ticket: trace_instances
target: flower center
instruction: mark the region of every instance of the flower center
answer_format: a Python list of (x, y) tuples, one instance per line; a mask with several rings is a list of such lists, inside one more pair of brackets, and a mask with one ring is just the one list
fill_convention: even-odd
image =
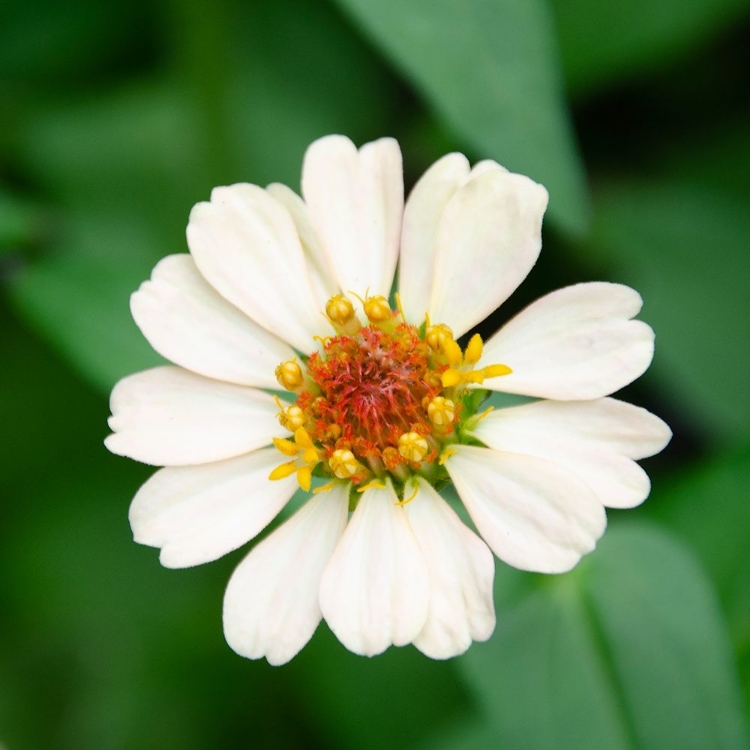
[(335, 437), (347, 444), (360, 457), (382, 456), (383, 451), (390, 447), (397, 449), (400, 436), (407, 431), (430, 434), (430, 424), (423, 402), (439, 394), (442, 389), (438, 371), (431, 360), (429, 346), (421, 340), (415, 327), (402, 323), (390, 332), (374, 325), (364, 327), (354, 336), (337, 336), (326, 341), (322, 352), (313, 354), (308, 360), (307, 371), (315, 390), (302, 392), (297, 403), (311, 418), (311, 436), (327, 447)]
[(277, 381), (296, 396), (295, 404), (287, 405), (280, 401), (279, 422), (294, 434), (292, 439), (278, 438), (273, 441), (278, 449), (293, 460), (283, 463), (272, 472), (271, 479), (278, 479), (296, 472), (301, 487), (309, 490), (313, 472), (365, 487), (389, 474), (400, 487), (413, 473), (434, 473), (453, 443), (460, 441), (460, 426), (477, 411), (468, 384), (481, 384), (485, 378), (508, 374), (511, 369), (501, 364), (474, 370), (483, 350), (480, 336), (474, 335), (463, 353), (446, 325), (431, 325), (429, 319), (419, 328), (404, 321), (401, 309), (392, 310), (383, 296), (360, 299), (368, 323), (362, 324), (350, 300), (338, 294), (326, 304), (326, 315), (337, 335), (320, 340), (320, 349), (301, 364), (294, 360), (281, 363), (276, 370)]

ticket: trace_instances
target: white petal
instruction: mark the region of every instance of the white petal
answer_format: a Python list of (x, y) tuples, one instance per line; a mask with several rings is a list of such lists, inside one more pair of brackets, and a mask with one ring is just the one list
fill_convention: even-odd
[(129, 518), (136, 542), (161, 548), (160, 562), (166, 567), (177, 568), (193, 566), (214, 560), (241, 546), (257, 535), (280, 511), (297, 489), (296, 477), (292, 476), (273, 482), (268, 477), (273, 468), (282, 462), (276, 449), (265, 449), (251, 454), (200, 466), (165, 468), (155, 473), (141, 488), (132, 502)]
[(273, 665), (286, 663), (303, 648), (312, 636), (320, 621), (319, 588), (323, 572), (344, 530), (347, 521), (349, 485), (340, 485), (329, 492), (313, 496), (298, 512), (253, 549), (234, 571), (225, 593), (223, 615), (225, 636), (230, 647), (240, 655), (253, 659), (265, 657)]
[(294, 222), (304, 251), (309, 262), (309, 273), (311, 282), (321, 311), (330, 297), (340, 292), (335, 278), (335, 274), (328, 261), (311, 221), (307, 207), (303, 200), (290, 188), (280, 183), (272, 183), (265, 188), (271, 195), (284, 205)]
[(421, 324), (429, 308), (432, 290), (435, 244), (439, 219), (446, 204), (466, 181), (470, 171), (469, 161), (461, 153), (451, 153), (442, 158), (429, 168), (416, 184), (410, 194), (404, 209), (398, 284), (406, 319), (416, 325)]
[(591, 401), (573, 401), (569, 402), (544, 400), (491, 412), (482, 422), (497, 420), (508, 431), (527, 434), (534, 434), (543, 429), (546, 435), (561, 440), (573, 440), (603, 447), (633, 459), (642, 459), (659, 453), (668, 443), (672, 435), (671, 430), (665, 422), (645, 409), (613, 398), (608, 397)]
[(219, 187), (212, 190), (211, 201), (197, 204), (191, 212), (187, 233), (190, 250), (201, 273), (218, 292), (266, 329), (273, 332), (301, 351), (306, 352), (313, 349), (313, 336), (327, 333), (328, 329), (311, 287), (307, 265), (294, 222), (285, 207), (265, 190), (255, 185), (239, 184), (228, 187)]
[(167, 359), (198, 374), (237, 384), (278, 388), (273, 372), (279, 363), (295, 356), (290, 347), (251, 320), (214, 290), (200, 275), (191, 256), (182, 254), (166, 257), (157, 264), (149, 281), (144, 282), (131, 298), (131, 310), (136, 323), (155, 350)]
[(258, 390), (208, 379), (177, 367), (164, 366), (131, 375), (119, 381), (113, 390), (110, 401), (112, 415), (108, 424), (115, 434), (108, 436), (104, 443), (110, 451), (148, 464), (173, 466), (205, 463), (246, 453), (269, 444), (274, 436), (282, 431), (276, 419), (278, 408), (271, 396)]
[(486, 159), (476, 163), (472, 169), (468, 179), (471, 179), (477, 177), (489, 171), (498, 169), (507, 174), (508, 170), (493, 160)]
[(541, 222), (548, 198), (547, 190), (526, 177), (494, 168), (482, 169), (449, 200), (441, 216), (436, 239), (435, 272), (429, 313), (433, 322), (449, 324), (457, 338), (485, 318), (505, 301), (526, 276), (535, 263), (541, 248)]
[(562, 400), (592, 400), (613, 393), (639, 377), (647, 368), (653, 358), (654, 338), (652, 329), (642, 321), (631, 320), (640, 310), (643, 301), (638, 293), (626, 286), (602, 282), (591, 282), (567, 287), (551, 293), (531, 304), (504, 326), (486, 342), (481, 364), (504, 363), (513, 369), (512, 374), (485, 381), (484, 387), (511, 393)]
[[(418, 496), (405, 506), (410, 523), (422, 549), (430, 576), (430, 595), (428, 616), (424, 627), (414, 641), (414, 645), (428, 656), (438, 659), (450, 658), (466, 651), (473, 641), (483, 641), (489, 638), (495, 627), (493, 595), (494, 561), (490, 550), (460, 519), (440, 495), (424, 480), (420, 479)], [(405, 492), (412, 492), (408, 485)]]
[(499, 558), (516, 568), (545, 573), (558, 573), (570, 570), (584, 554), (592, 550), (606, 525), (606, 517), (601, 503), (589, 487), (569, 471), (553, 463), (531, 456), (500, 452), (478, 447), (459, 446), (456, 453), (447, 460), (446, 466), (460, 496), (481, 535)]
[(427, 618), (429, 586), (428, 571), (417, 540), (412, 531), (403, 507), (395, 505), (397, 498), (390, 483), (386, 489), (372, 488), (364, 492), (341, 540), (323, 576), (320, 593), (320, 602), (323, 615), (334, 633), (349, 650), (359, 654), (371, 656), (382, 652), (392, 644), (403, 645), (412, 641), (422, 629)]
[(601, 503), (607, 507), (628, 508), (638, 505), (649, 495), (650, 481), (643, 469), (631, 459), (613, 450), (604, 442), (599, 443), (595, 440), (578, 438), (572, 429), (569, 434), (554, 434), (553, 430), (547, 431), (547, 421), (533, 409), (526, 409), (537, 404), (530, 404), (524, 406), (495, 410), (475, 426), (471, 434), (493, 450), (537, 456), (565, 467), (584, 481), (597, 495)]
[(352, 291), (363, 297), (368, 291), (372, 295), (389, 296), (397, 259), (403, 209), (403, 175), (401, 153), (397, 142), (389, 137), (365, 145), (358, 151), (351, 141), (343, 136), (327, 136), (316, 141), (307, 149), (303, 165), (302, 190), (315, 228), (344, 293)]

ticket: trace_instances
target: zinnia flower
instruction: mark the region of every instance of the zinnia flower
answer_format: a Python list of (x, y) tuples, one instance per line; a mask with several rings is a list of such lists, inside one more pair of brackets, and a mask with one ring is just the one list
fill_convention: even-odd
[[(167, 256), (131, 299), (134, 319), (155, 350), (174, 363), (124, 378), (112, 391), (109, 450), (162, 468), (138, 491), (129, 514), (136, 541), (159, 548), (166, 567), (187, 567), (217, 559), (252, 540), (276, 517), (298, 488), (312, 493), (296, 513), (256, 545), (234, 571), (225, 594), (224, 627), (228, 644), (240, 655), (285, 663), (309, 641), (322, 616), (347, 649), (370, 656), (410, 642), (432, 658), (450, 658), (491, 635), (495, 625), (492, 591), (495, 556), (520, 569), (550, 573), (567, 571), (592, 549), (606, 527), (605, 507), (628, 508), (640, 504), (649, 492), (649, 479), (635, 461), (660, 451), (671, 437), (667, 425), (646, 410), (607, 397), (645, 372), (653, 356), (653, 331), (635, 317), (642, 300), (631, 288), (611, 283), (583, 283), (554, 292), (531, 304), (484, 343), (474, 334), (463, 348), (456, 342), (506, 300), (534, 266), (541, 247), (541, 225), (548, 198), (545, 188), (488, 160), (471, 168), (463, 154), (449, 154), (426, 171), (404, 205), (401, 153), (394, 139), (381, 139), (357, 150), (347, 137), (329, 136), (312, 143), (304, 158), (301, 198), (284, 185), (219, 187), (191, 212), (187, 233), (190, 254)], [(438, 493), (452, 481), (483, 542)], [(494, 410), (481, 406), (489, 390), (538, 399)], [(397, 292), (390, 296), (398, 264)]]

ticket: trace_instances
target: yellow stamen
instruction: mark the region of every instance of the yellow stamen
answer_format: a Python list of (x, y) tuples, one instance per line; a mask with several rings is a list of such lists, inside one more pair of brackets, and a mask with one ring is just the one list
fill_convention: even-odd
[(340, 294), (336, 294), (326, 303), (326, 313), (328, 317), (334, 324), (345, 325), (354, 318), (354, 308), (350, 300)]
[(300, 389), (304, 381), (302, 370), (298, 363), (294, 360), (289, 360), (281, 363), (276, 369), (275, 373), (277, 380), (282, 387), (290, 391), (295, 391)]
[(395, 505), (400, 506), (404, 506), (412, 501), (417, 496), (419, 489), (419, 485), (415, 483), (413, 493), (409, 497), (395, 503)]
[(409, 432), (401, 435), (398, 441), (398, 450), (401, 456), (408, 461), (415, 462), (421, 461), (427, 454), (429, 450), (429, 445), (426, 439), (421, 435), (415, 432)]
[(474, 334), (471, 338), (465, 350), (464, 359), (465, 364), (470, 365), (476, 364), (481, 358), (483, 350), (483, 343), (480, 334)]
[(297, 470), (294, 461), (281, 464), (273, 469), (269, 476), (269, 480), (279, 480), (287, 477), (293, 474)]
[(376, 479), (363, 486), (358, 488), (357, 492), (361, 493), (367, 490), (372, 489), (385, 489), (385, 485), (380, 481)]
[(494, 410), (495, 406), (488, 406), (485, 410), (476, 414), (472, 417), (466, 421), (466, 429), (472, 429), (487, 416), (490, 412)]
[(326, 484), (312, 490), (312, 494), (317, 494), (326, 491), (330, 491), (335, 486), (334, 482), (330, 482)]
[(446, 448), (441, 455), (438, 462), (440, 466), (444, 465), (447, 460), (453, 455), (457, 453), (457, 450), (453, 448)]
[(295, 456), (298, 451), (298, 447), (293, 441), (286, 439), (273, 437), (273, 445), (283, 454), (290, 457)]
[(427, 412), (429, 420), (437, 427), (445, 427), (451, 424), (455, 417), (455, 404), (451, 399), (439, 396), (432, 399), (427, 406)]
[(405, 322), (405, 317), (400, 295), (397, 291), (394, 296), (399, 314), (403, 322)]
[(329, 460), (329, 465), (335, 476), (341, 479), (347, 479), (354, 475), (360, 466), (353, 453), (346, 449), (338, 449), (334, 451)]

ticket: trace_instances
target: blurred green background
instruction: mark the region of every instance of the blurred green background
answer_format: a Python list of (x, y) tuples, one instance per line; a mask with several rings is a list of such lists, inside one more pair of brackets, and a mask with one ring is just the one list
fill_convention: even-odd
[[(746, 748), (750, 684), (750, 292), (750, 43), (750, 9), (746, 0), (260, 0), (244, 3), (233, 0), (5, 0), (0, 11), (0, 408), (3, 442), (0, 458), (0, 745), (9, 750), (268, 748), (500, 748), (530, 750), (705, 750)], [(172, 572), (159, 567), (156, 551), (133, 544), (127, 520), (128, 502), (151, 470), (105, 452), (107, 393), (118, 377), (158, 362), (128, 315), (128, 297), (160, 257), (183, 250), (188, 209), (219, 183), (283, 181), (298, 189), (301, 158), (309, 141), (335, 131), (359, 142), (391, 134), (403, 144), (407, 189), (431, 162), (451, 149), (494, 159), (547, 185), (551, 195), (542, 260), (493, 325), (532, 299), (563, 284), (599, 278), (634, 285), (645, 297), (643, 317), (658, 333), (653, 369), (621, 396), (659, 414), (673, 426), (675, 438), (664, 454), (645, 463), (653, 479), (653, 495), (639, 510), (610, 513), (610, 527), (598, 549), (570, 574), (548, 578), (515, 572), (497, 563), (497, 633), (449, 663), (432, 662), (408, 646), (370, 660), (348, 654), (322, 625), (309, 646), (286, 668), (237, 658), (222, 640), (221, 607), (224, 586), (242, 551), (202, 568)]]

